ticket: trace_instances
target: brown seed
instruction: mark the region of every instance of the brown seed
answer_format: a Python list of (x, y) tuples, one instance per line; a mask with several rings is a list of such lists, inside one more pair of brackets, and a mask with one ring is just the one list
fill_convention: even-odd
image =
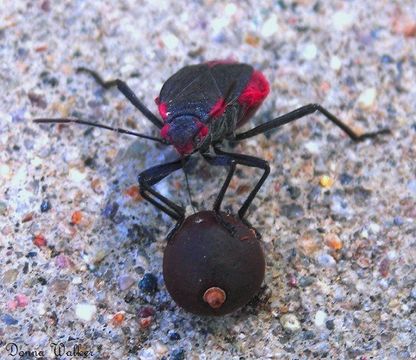
[(221, 288), (217, 287), (212, 287), (208, 289), (204, 292), (203, 299), (206, 302), (214, 309), (220, 308), (225, 301), (226, 299), (226, 293)]

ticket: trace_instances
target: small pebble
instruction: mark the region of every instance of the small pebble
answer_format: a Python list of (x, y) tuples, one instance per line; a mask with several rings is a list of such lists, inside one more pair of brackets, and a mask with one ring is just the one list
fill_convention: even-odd
[(354, 14), (341, 10), (339, 11), (334, 13), (333, 17), (332, 18), (332, 23), (335, 29), (339, 31), (344, 31), (351, 27), (354, 23), (355, 22), (355, 18)]
[(281, 206), (281, 215), (286, 217), (289, 219), (296, 219), (301, 218), (304, 216), (304, 212), (303, 207), (297, 204), (287, 204)]
[(315, 278), (311, 276), (303, 276), (299, 278), (299, 286), (303, 288), (307, 287), (313, 284), (315, 280)]
[(102, 213), (103, 216), (108, 218), (113, 219), (117, 213), (119, 206), (116, 202), (112, 202), (114, 203), (108, 203), (104, 209)]
[(111, 322), (113, 326), (121, 326), (125, 318), (125, 316), (124, 312), (118, 312), (112, 317)]
[(380, 60), (382, 64), (390, 64), (394, 62), (394, 59), (390, 56), (391, 55), (386, 54), (382, 55), (382, 56)]
[(353, 177), (346, 173), (342, 173), (339, 178), (342, 185), (348, 185), (352, 182), (353, 178)]
[(62, 269), (70, 267), (72, 265), (72, 261), (65, 255), (63, 254), (59, 254), (55, 259), (55, 263), (58, 268)]
[(294, 287), (292, 288), (297, 287), (298, 283), (298, 281), (295, 275), (291, 274), (288, 277), (288, 286), (292, 287)]
[(185, 351), (182, 349), (175, 349), (170, 355), (169, 359), (172, 360), (184, 360), (185, 358)]
[(71, 223), (75, 225), (80, 223), (82, 219), (82, 212), (80, 211), (74, 211), (71, 216)]
[(138, 186), (137, 185), (133, 185), (131, 186), (125, 190), (124, 189), (124, 194), (132, 198), (132, 200), (136, 201), (140, 201), (142, 200), (142, 196), (140, 194), (140, 190)]
[(324, 311), (320, 310), (318, 310), (315, 315), (314, 322), (315, 326), (320, 327), (324, 327), (326, 323), (328, 315)]
[(85, 303), (81, 303), (76, 305), (75, 312), (76, 316), (80, 319), (86, 321), (91, 321), (96, 312), (96, 306), (92, 304)]
[(47, 246), (47, 242), (44, 236), (40, 234), (39, 234), (35, 236), (33, 240), (33, 244), (39, 247), (42, 247)]
[(155, 311), (153, 307), (148, 306), (144, 306), (140, 308), (138, 312), (138, 317), (141, 318), (147, 318), (145, 317), (153, 316), (155, 313)]
[(5, 202), (1, 201), (0, 202), (0, 214), (1, 216), (6, 215), (7, 211), (7, 204)]
[(337, 56), (332, 56), (330, 60), (330, 66), (333, 70), (337, 71), (341, 69), (342, 65), (341, 59)]
[(8, 314), (6, 314), (2, 315), (2, 318), (1, 318), (3, 322), (7, 325), (16, 325), (18, 322), (18, 320), (17, 320)]
[(334, 250), (340, 250), (342, 247), (342, 242), (338, 236), (339, 235), (337, 235), (333, 233), (330, 233), (325, 235), (324, 240), (327, 246)]
[(278, 32), (279, 28), (279, 27), (276, 14), (272, 14), (263, 24), (260, 31), (261, 35), (266, 38), (271, 36)]
[(292, 333), (294, 333), (300, 330), (302, 328), (301, 327), (300, 323), (295, 314), (285, 314), (280, 317), (280, 322), (285, 331)]
[(289, 186), (287, 189), (288, 192), (291, 199), (294, 200), (295, 200), (300, 196), (301, 192), (300, 188), (296, 186)]
[(162, 35), (162, 41), (168, 50), (173, 50), (177, 48), (180, 42), (177, 36), (171, 33), (166, 33)]
[(325, 324), (327, 329), (330, 330), (334, 330), (335, 326), (334, 320), (327, 320)]
[(301, 57), (305, 60), (309, 60), (307, 61), (313, 60), (315, 59), (318, 53), (318, 51), (317, 46), (313, 43), (309, 43), (305, 45), (301, 53)]
[(416, 179), (412, 179), (408, 181), (407, 185), (407, 189), (414, 195), (416, 195)]
[(304, 255), (309, 256), (310, 256), (321, 248), (320, 240), (318, 238), (319, 234), (318, 234), (314, 232), (306, 232), (300, 236), (297, 241), (297, 247)]
[(4, 164), (0, 164), (0, 177), (7, 179), (9, 178), (11, 174), (10, 167), (6, 164), (2, 163)]
[(173, 341), (176, 341), (181, 339), (181, 337), (179, 333), (175, 332), (170, 332), (169, 335), (169, 339)]
[(41, 204), (40, 207), (40, 211), (43, 213), (49, 211), (51, 209), (51, 205), (48, 199), (44, 199)]
[(19, 307), (23, 308), (26, 307), (29, 303), (29, 299), (26, 295), (22, 294), (18, 294), (15, 296), (15, 300), (18, 308)]
[(321, 187), (328, 189), (331, 188), (334, 183), (334, 179), (327, 175), (322, 175), (319, 182)]
[(404, 224), (404, 219), (402, 217), (398, 216), (397, 218), (396, 216), (393, 220), (393, 224), (397, 226), (400, 226)]
[(10, 269), (5, 271), (2, 278), (2, 282), (5, 284), (9, 284), (14, 282), (16, 279), (19, 272), (15, 269)]
[(141, 328), (143, 329), (147, 328), (151, 325), (153, 321), (153, 317), (155, 313), (155, 309), (149, 306), (145, 306), (141, 308), (140, 308), (138, 312), (139, 322)]
[(317, 257), (317, 261), (319, 265), (328, 268), (334, 267), (336, 266), (336, 262), (334, 258), (330, 255), (325, 253), (320, 253)]
[(376, 88), (369, 88), (365, 90), (364, 90), (359, 96), (357, 101), (360, 108), (367, 110), (371, 108), (374, 104), (375, 100), (376, 100), (377, 92)]
[(386, 278), (389, 274), (390, 262), (388, 258), (384, 258), (380, 263), (379, 267), (379, 271), (382, 277)]
[(69, 171), (68, 177), (70, 181), (76, 182), (80, 182), (84, 180), (87, 176), (87, 174), (86, 172), (82, 172), (75, 168), (71, 168)]
[(156, 292), (157, 290), (157, 277), (150, 273), (146, 273), (143, 278), (139, 281), (139, 288), (143, 291), (151, 294)]
[(131, 287), (135, 283), (135, 279), (132, 277), (128, 275), (121, 275), (118, 280), (119, 287), (121, 291), (124, 291)]

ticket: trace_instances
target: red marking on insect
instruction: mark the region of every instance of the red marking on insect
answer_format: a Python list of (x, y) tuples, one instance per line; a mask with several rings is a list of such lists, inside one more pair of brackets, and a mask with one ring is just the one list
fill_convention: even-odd
[(156, 97), (155, 100), (156, 105), (158, 106), (158, 110), (163, 120), (166, 120), (167, 116), (168, 116), (167, 111), (167, 104), (162, 102), (160, 102), (160, 98), (158, 97)]
[(224, 113), (226, 106), (225, 100), (222, 98), (220, 98), (214, 105), (210, 111), (209, 114), (209, 116), (213, 118), (217, 118), (221, 116)]
[(169, 141), (169, 137), (168, 134), (170, 127), (170, 126), (171, 125), (167, 124), (163, 126), (160, 132), (160, 133), (162, 137), (163, 138)]
[(269, 94), (270, 88), (268, 81), (260, 71), (253, 71), (252, 75), (249, 82), (246, 87), (238, 98), (238, 102), (247, 106), (250, 108), (259, 106), (261, 103), (267, 96)]

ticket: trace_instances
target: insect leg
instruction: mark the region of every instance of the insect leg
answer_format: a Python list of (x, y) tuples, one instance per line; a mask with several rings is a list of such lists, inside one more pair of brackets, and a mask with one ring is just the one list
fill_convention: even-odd
[(173, 162), (168, 163), (155, 166), (141, 172), (138, 177), (140, 192), (142, 196), (156, 207), (174, 219), (181, 223), (185, 215), (185, 209), (176, 204), (153, 189), (152, 186), (160, 181), (173, 172), (183, 167), (188, 159), (187, 157), (184, 161), (180, 159)]
[(225, 193), (234, 174), (236, 167), (236, 161), (229, 156), (225, 155), (226, 156), (220, 155), (221, 156), (212, 155), (207, 153), (203, 154), (204, 158), (212, 165), (217, 166), (230, 166), (229, 171), (226, 179), (223, 184), (217, 197), (214, 203), (213, 210), (219, 213), (221, 204), (223, 200)]
[(238, 212), (238, 216), (242, 219), (257, 193), (270, 173), (270, 168), (268, 163), (264, 160), (252, 156), (225, 152), (217, 148), (213, 148), (218, 156), (208, 155), (207, 161), (214, 165), (226, 166), (230, 166), (230, 169), (226, 179), (214, 204), (214, 210), (218, 212), (225, 193), (234, 174), (237, 163), (241, 165), (263, 169), (264, 173), (247, 198)]
[(113, 87), (117, 87), (120, 92), (150, 121), (157, 127), (160, 129), (163, 127), (163, 122), (146, 107), (138, 98), (130, 87), (123, 81), (119, 79), (116, 79), (108, 81), (104, 81), (100, 75), (96, 72), (92, 70), (82, 67), (76, 69), (78, 73), (82, 72), (86, 73), (90, 75), (95, 79), (97, 83), (106, 89)]
[(324, 108), (318, 104), (310, 104), (301, 107), (293, 111), (278, 117), (245, 132), (236, 135), (231, 141), (238, 141), (252, 137), (291, 122), (318, 111), (322, 114), (329, 120), (344, 131), (352, 140), (356, 142), (375, 137), (381, 134), (386, 134), (391, 133), (389, 129), (385, 128), (378, 131), (366, 133), (359, 135), (355, 131)]

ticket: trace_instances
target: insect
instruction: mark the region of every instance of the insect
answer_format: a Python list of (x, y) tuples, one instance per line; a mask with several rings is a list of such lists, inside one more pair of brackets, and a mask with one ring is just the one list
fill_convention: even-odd
[(155, 137), (123, 129), (111, 127), (79, 119), (66, 118), (60, 119), (45, 118), (33, 120), (37, 123), (75, 123), (94, 126), (127, 134), (174, 146), (179, 155), (178, 160), (154, 166), (141, 172), (138, 177), (141, 195), (159, 209), (177, 221), (176, 229), (185, 220), (185, 209), (156, 191), (153, 186), (175, 171), (183, 168), (193, 154), (198, 152), (210, 165), (228, 167), (228, 174), (214, 202), (213, 211), (219, 213), (224, 196), (238, 165), (262, 169), (263, 173), (256, 183), (238, 211), (238, 217), (245, 222), (245, 215), (254, 198), (270, 173), (269, 164), (264, 160), (253, 156), (225, 151), (220, 147), (224, 141), (238, 142), (266, 132), (316, 112), (320, 113), (346, 133), (355, 142), (389, 133), (389, 129), (384, 129), (359, 135), (330, 112), (318, 104), (308, 104), (257, 126), (247, 131), (238, 132), (239, 128), (250, 120), (269, 93), (269, 84), (263, 74), (247, 64), (223, 60), (215, 60), (200, 64), (186, 66), (170, 77), (164, 84), (156, 101), (160, 117), (151, 112), (137, 97), (129, 86), (124, 81), (117, 79), (105, 82), (95, 71), (79, 67), (78, 72), (88, 73), (104, 88), (116, 87), (150, 122), (160, 130), (160, 137)]

